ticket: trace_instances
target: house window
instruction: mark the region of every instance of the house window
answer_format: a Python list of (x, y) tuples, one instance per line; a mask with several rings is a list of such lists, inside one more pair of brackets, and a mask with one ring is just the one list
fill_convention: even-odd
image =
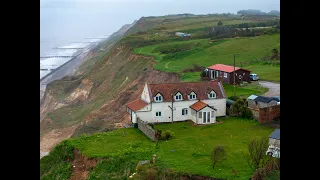
[(182, 95), (179, 93), (178, 92), (175, 96), (175, 100), (182, 100)]
[(183, 108), (182, 111), (182, 115), (188, 115), (188, 109), (187, 108)]
[(196, 95), (193, 91), (189, 96), (189, 100), (193, 100), (196, 99)]
[(162, 96), (160, 95), (158, 96), (156, 96), (155, 99), (156, 102), (162, 102)]
[(208, 94), (209, 98), (212, 98), (210, 99), (215, 98), (216, 98), (216, 93), (213, 91), (212, 91)]
[(224, 78), (227, 78), (227, 74), (228, 73), (224, 72)]
[(214, 111), (211, 111), (211, 118), (214, 118)]
[(156, 117), (161, 117), (161, 111), (157, 112), (156, 113)]
[(202, 112), (199, 112), (199, 118), (202, 118)]

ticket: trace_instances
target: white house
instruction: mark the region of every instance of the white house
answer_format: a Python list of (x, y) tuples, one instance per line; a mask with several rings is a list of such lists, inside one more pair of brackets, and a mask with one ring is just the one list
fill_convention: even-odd
[(169, 122), (191, 120), (197, 124), (208, 124), (215, 123), (217, 117), (226, 115), (226, 95), (222, 83), (218, 81), (208, 81), (204, 82), (196, 82), (176, 83), (150, 84), (146, 83), (140, 98), (127, 104), (127, 112), (131, 114), (131, 120), (133, 123), (137, 123), (137, 118), (149, 122)]

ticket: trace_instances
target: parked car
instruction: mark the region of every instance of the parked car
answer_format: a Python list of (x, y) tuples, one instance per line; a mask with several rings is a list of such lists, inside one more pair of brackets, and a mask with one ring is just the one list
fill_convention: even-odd
[(255, 81), (259, 80), (259, 76), (256, 74), (250, 74), (250, 79), (251, 81)]

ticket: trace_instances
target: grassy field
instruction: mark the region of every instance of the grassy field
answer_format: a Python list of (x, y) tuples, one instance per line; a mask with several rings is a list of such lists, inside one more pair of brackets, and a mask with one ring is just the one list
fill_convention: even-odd
[[(133, 128), (125, 129), (119, 129), (114, 131), (102, 133), (91, 136), (86, 136), (68, 140), (68, 143), (80, 150), (85, 156), (92, 157), (117, 157), (128, 156), (127, 159), (138, 160), (151, 159), (153, 153), (158, 154), (158, 161), (156, 165), (165, 168), (169, 168), (176, 171), (214, 177), (232, 179), (247, 179), (252, 175), (252, 171), (243, 158), (243, 153), (247, 152), (247, 143), (254, 138), (267, 137), (273, 130), (272, 128), (260, 125), (254, 121), (237, 118), (217, 118), (223, 123), (204, 126), (194, 126), (189, 122), (185, 122), (162, 124), (155, 125), (155, 129), (168, 129), (174, 132), (176, 137), (174, 139), (166, 141), (159, 141), (158, 149), (153, 142), (138, 130)], [(216, 165), (214, 171), (211, 166), (210, 155), (211, 150), (218, 145), (224, 145), (227, 155), (227, 159), (221, 163)], [(237, 176), (232, 175), (232, 168), (238, 172)], [(96, 173), (98, 171), (92, 170)]]
[[(153, 52), (157, 47), (162, 46), (169, 45), (167, 44), (159, 44), (151, 46), (142, 47), (134, 50), (135, 53), (149, 56), (153, 56), (159, 61), (154, 68), (158, 70), (170, 72), (181, 72), (183, 69), (188, 68), (195, 64), (207, 67), (213, 64), (222, 63), (222, 64), (233, 65), (233, 54), (239, 54), (236, 58), (236, 62), (243, 62), (263, 57), (271, 53), (272, 48), (279, 48), (280, 44), (280, 34), (274, 35), (268, 35), (256, 37), (235, 38), (222, 41), (218, 41), (221, 43), (214, 43), (209, 47), (200, 51), (193, 52), (188, 53), (187, 55), (181, 56), (181, 52), (175, 56), (171, 55), (170, 58), (164, 59), (163, 57), (167, 54), (160, 54), (160, 52)], [(203, 46), (205, 43), (209, 43), (209, 40), (201, 39), (202, 40), (184, 41), (176, 42), (179, 44), (194, 42), (201, 42)]]
[(249, 69), (253, 72), (252, 73), (257, 73), (260, 79), (261, 80), (277, 82), (280, 82), (280, 65), (272, 65), (254, 64), (256, 65), (251, 65), (245, 66), (243, 67)]
[[(259, 95), (263, 95), (264, 93), (268, 91), (268, 89), (263, 87), (259, 85), (258, 86), (258, 82), (257, 82), (248, 83), (248, 84), (244, 86), (236, 86), (235, 91), (235, 95), (238, 96), (245, 98), (253, 94)], [(224, 88), (226, 93), (226, 95), (228, 98), (232, 96), (234, 96), (234, 86), (228, 84), (224, 84)]]

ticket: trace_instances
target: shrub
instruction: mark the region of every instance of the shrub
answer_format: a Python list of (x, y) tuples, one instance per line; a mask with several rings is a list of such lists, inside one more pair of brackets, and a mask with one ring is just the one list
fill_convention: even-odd
[(231, 106), (230, 111), (231, 115), (236, 116), (242, 117), (243, 118), (247, 118), (251, 119), (253, 117), (252, 113), (250, 109), (248, 109), (248, 103), (246, 99), (242, 98), (238, 98)]
[(202, 71), (200, 75), (202, 77), (206, 77), (206, 72), (204, 71)]
[(158, 131), (159, 140), (166, 140), (173, 139), (175, 137), (174, 132), (173, 132), (169, 130), (162, 130), (164, 131), (160, 130), (156, 130)]

